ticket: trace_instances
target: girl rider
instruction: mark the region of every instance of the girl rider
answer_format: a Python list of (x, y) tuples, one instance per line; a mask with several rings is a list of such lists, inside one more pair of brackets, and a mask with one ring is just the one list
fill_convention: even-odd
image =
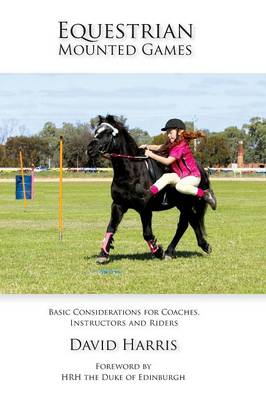
[[(154, 183), (150, 188), (151, 195), (155, 196), (162, 189), (169, 184), (175, 187), (179, 192), (203, 198), (211, 207), (214, 211), (216, 208), (216, 200), (211, 190), (204, 190), (198, 187), (201, 179), (201, 175), (194, 157), (193, 156), (189, 145), (189, 141), (198, 137), (203, 137), (206, 135), (202, 132), (187, 132), (184, 122), (179, 119), (170, 119), (162, 130), (167, 132), (168, 140), (165, 145), (144, 145), (140, 147), (146, 148), (145, 155), (165, 165), (170, 166), (172, 172), (163, 174), (163, 176)], [(164, 157), (157, 154), (150, 150), (161, 151), (167, 151), (168, 156)]]

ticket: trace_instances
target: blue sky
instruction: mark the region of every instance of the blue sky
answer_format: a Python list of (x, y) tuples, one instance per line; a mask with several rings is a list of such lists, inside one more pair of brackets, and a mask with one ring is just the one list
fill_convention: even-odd
[(255, 116), (266, 117), (266, 74), (0, 74), (0, 128), (7, 120), (15, 119), (18, 125), (25, 125), (25, 134), (38, 133), (46, 121), (53, 121), (58, 128), (65, 122), (78, 123), (87, 122), (98, 114), (104, 115), (108, 113), (125, 116), (130, 128), (138, 127), (146, 130), (152, 135), (156, 135), (167, 120), (171, 118), (179, 118), (186, 121), (194, 119), (197, 129), (208, 129), (212, 131), (220, 131), (229, 126), (241, 126)]

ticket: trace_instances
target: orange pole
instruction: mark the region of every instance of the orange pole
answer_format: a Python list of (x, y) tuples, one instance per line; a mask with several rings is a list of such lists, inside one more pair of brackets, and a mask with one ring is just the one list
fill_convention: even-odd
[(61, 135), (60, 139), (60, 143), (59, 160), (59, 240), (62, 240), (63, 232), (63, 214), (62, 210), (63, 202), (63, 138)]
[(24, 203), (24, 210), (26, 209), (27, 203), (26, 198), (25, 181), (24, 176), (23, 159), (22, 152), (21, 149), (19, 153), (20, 155), (20, 164), (22, 180), (23, 193)]

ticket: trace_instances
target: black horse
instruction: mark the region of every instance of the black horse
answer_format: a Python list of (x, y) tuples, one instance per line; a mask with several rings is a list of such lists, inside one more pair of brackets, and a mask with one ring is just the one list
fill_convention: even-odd
[[(88, 146), (88, 153), (90, 161), (97, 160), (100, 154), (110, 159), (112, 163), (114, 174), (111, 191), (113, 201), (111, 209), (111, 217), (102, 245), (100, 253), (97, 259), (97, 263), (105, 263), (109, 261), (110, 248), (112, 248), (113, 237), (124, 215), (128, 209), (135, 209), (139, 214), (141, 219), (143, 230), (143, 236), (154, 256), (161, 259), (165, 257), (174, 257), (176, 246), (190, 223), (195, 233), (199, 247), (205, 252), (209, 254), (211, 251), (211, 247), (205, 239), (204, 215), (206, 211), (207, 205), (203, 199), (199, 199), (194, 196), (181, 194), (176, 189), (169, 186), (167, 187), (155, 197), (150, 197), (149, 188), (155, 179), (151, 177), (144, 151), (140, 149), (123, 124), (119, 122), (111, 115), (104, 117), (99, 116), (99, 123), (95, 131), (95, 136)], [(158, 245), (152, 231), (152, 212), (165, 210), (176, 206), (180, 211), (180, 216), (176, 232), (165, 253), (162, 247)], [(210, 186), (208, 177), (203, 168), (200, 167), (202, 177), (200, 187), (207, 190)], [(162, 201), (165, 196), (165, 191), (167, 195), (167, 205)]]

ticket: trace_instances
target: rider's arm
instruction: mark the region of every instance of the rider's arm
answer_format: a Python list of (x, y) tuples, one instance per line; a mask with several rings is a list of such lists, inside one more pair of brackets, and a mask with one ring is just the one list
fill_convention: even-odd
[(161, 149), (162, 145), (156, 145), (148, 144), (144, 144), (138, 147), (141, 148), (150, 150), (157, 151)]
[(146, 150), (145, 153), (145, 155), (165, 165), (169, 165), (173, 163), (176, 159), (173, 157), (172, 156), (164, 157), (161, 156), (156, 154), (149, 150)]

